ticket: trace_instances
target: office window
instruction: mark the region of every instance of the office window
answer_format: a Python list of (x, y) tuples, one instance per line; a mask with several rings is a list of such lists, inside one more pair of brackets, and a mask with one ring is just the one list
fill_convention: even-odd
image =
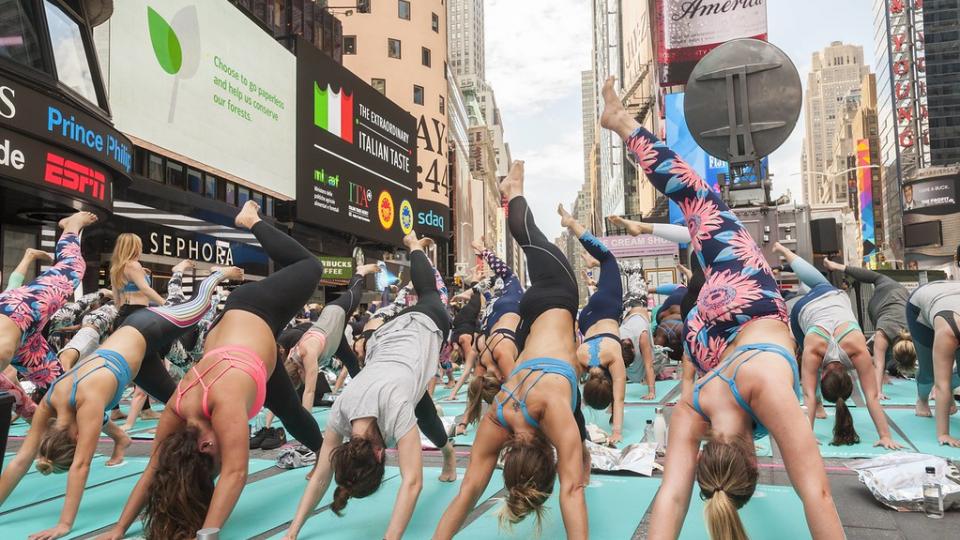
[(154, 154), (149, 154), (147, 170), (147, 177), (152, 180), (163, 183), (164, 179), (164, 166), (163, 159), (161, 156)]
[(261, 209), (264, 208), (264, 195), (261, 193), (257, 192), (253, 192), (252, 194), (252, 198), (256, 204), (258, 204)]
[(431, 66), (431, 50), (425, 47), (422, 47), (422, 65), (429, 67)]
[(385, 79), (379, 78), (372, 78), (371, 81), (371, 86), (376, 90), (382, 94), (386, 96), (386, 83)]
[(392, 58), (401, 59), (401, 43), (399, 39), (388, 38), (388, 56)]
[(187, 168), (187, 189), (191, 192), (199, 194), (203, 194), (204, 188), (203, 176), (201, 172), (191, 168)]
[(356, 36), (343, 36), (343, 54), (347, 55), (351, 55), (356, 54)]
[(237, 206), (241, 206), (246, 203), (250, 199), (251, 195), (250, 189), (242, 186), (237, 186)]
[(205, 197), (215, 199), (217, 196), (217, 178), (211, 175), (207, 174), (205, 177), (205, 188), (204, 195)]
[(47, 0), (44, 5), (52, 46), (58, 79), (64, 84), (92, 103), (99, 105), (85, 45), (79, 24), (59, 6)]
[(4, 23), (3, 30), (5, 39), (0, 40), (0, 56), (29, 67), (39, 69), (43, 69), (43, 60), (37, 31), (33, 23), (36, 19), (33, 2), (26, 0), (15, 0), (4, 3), (4, 11), (9, 12), (4, 17)]
[(186, 189), (186, 178), (184, 168), (181, 164), (174, 162), (168, 160), (166, 164), (166, 180), (167, 184), (174, 186), (180, 189)]
[(265, 202), (264, 211), (267, 216), (275, 216), (275, 199), (269, 196), (265, 196)]
[(445, 114), (445, 100), (443, 96), (439, 96), (439, 111), (441, 114)]
[(370, 0), (357, 0), (357, 13), (371, 13), (371, 4)]
[(413, 95), (413, 99), (414, 103), (421, 105), (425, 104), (424, 103), (424, 88), (418, 85), (414, 85)]
[(399, 18), (407, 20), (411, 20), (411, 6), (409, 0), (398, 0), (398, 14)]
[(432, 13), (431, 22), (432, 30), (435, 32), (439, 32), (439, 28), (440, 24), (439, 16), (435, 13)]
[(224, 196), (223, 200), (229, 204), (234, 205), (236, 204), (236, 184), (229, 182), (225, 182)]

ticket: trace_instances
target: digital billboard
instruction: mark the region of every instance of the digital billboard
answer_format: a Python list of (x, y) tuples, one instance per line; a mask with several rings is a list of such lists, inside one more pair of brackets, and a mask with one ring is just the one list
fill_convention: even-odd
[(686, 84), (695, 64), (714, 48), (728, 41), (741, 38), (767, 39), (767, 21), (766, 2), (762, 0), (656, 0), (657, 34), (657, 50), (660, 84), (664, 86)]
[(871, 165), (869, 141), (865, 139), (859, 139), (856, 144), (856, 159), (857, 167), (856, 171), (862, 241), (863, 245), (862, 254), (866, 261), (877, 252), (875, 232), (872, 170)]
[(403, 236), (413, 230), (417, 218), (415, 212), (417, 177), (417, 135), (415, 118), (365, 82), (302, 39), (297, 40), (297, 135), (296, 184), (297, 216), (299, 220), (388, 244), (399, 245)]
[(947, 175), (904, 184), (902, 188), (904, 211), (910, 213), (938, 215), (955, 212), (957, 208), (957, 191), (956, 187), (957, 175)]
[(112, 17), (93, 31), (109, 94), (115, 127), (129, 135), (289, 197), (294, 197), (295, 131), (295, 56), (227, 0), (125, 0), (115, 3)]

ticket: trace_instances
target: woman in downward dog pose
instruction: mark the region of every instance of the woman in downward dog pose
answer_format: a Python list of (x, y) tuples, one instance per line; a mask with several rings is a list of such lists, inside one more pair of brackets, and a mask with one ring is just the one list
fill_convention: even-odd
[(516, 161), (499, 189), (509, 202), (509, 225), (511, 233), (523, 249), (527, 258), (531, 284), (520, 302), (521, 322), (516, 336), (521, 353), (517, 366), (511, 372), (489, 411), (481, 420), (466, 473), (458, 493), (445, 512), (434, 534), (435, 539), (449, 539), (455, 535), (487, 486), (503, 449), (503, 477), (508, 493), (501, 519), (516, 524), (532, 512), (540, 519), (559, 472), (560, 488), (559, 501), (567, 538), (584, 539), (589, 537), (584, 487), (588, 480), (589, 456), (584, 447), (586, 437), (577, 384), (574, 320), (579, 301), (575, 275), (564, 255), (537, 227), (523, 194), (523, 161)]
[(322, 266), (316, 257), (293, 239), (260, 219), (256, 202), (247, 201), (235, 221), (237, 226), (251, 231), (268, 255), (281, 269), (262, 280), (245, 284), (233, 291), (226, 300), (223, 313), (206, 336), (204, 357), (184, 376), (162, 414), (149, 463), (129, 498), (116, 525), (103, 537), (120, 539), (144, 508), (145, 537), (169, 539), (193, 538), (197, 530), (206, 527), (222, 527), (232, 511), (246, 482), (249, 461), (248, 422), (264, 405), (276, 414), (289, 432), (313, 451), (319, 450), (323, 438), (315, 419), (303, 409), (284, 369), (277, 369), (277, 335), (311, 297), (322, 275)]
[(879, 391), (873, 365), (864, 336), (853, 312), (849, 297), (830, 283), (815, 267), (779, 243), (774, 243), (774, 251), (782, 255), (800, 281), (810, 289), (791, 309), (791, 327), (797, 343), (803, 345), (801, 380), (811, 426), (815, 423), (818, 384), (824, 399), (836, 404), (833, 445), (851, 445), (860, 442), (846, 400), (850, 399), (854, 382), (848, 371), (856, 369), (869, 412), (877, 429), (879, 440), (875, 445), (890, 449), (902, 448), (891, 437), (887, 420), (879, 401)]
[(376, 492), (382, 483), (385, 467), (385, 448), (396, 444), (402, 482), (384, 539), (401, 539), (413, 513), (422, 484), (422, 457), (418, 424), (436, 447), (442, 449), (444, 462), (440, 480), (450, 482), (456, 480), (456, 465), (453, 449), (426, 388), (436, 372), (440, 350), (450, 327), (450, 322), (424, 249), (432, 240), (418, 240), (413, 232), (403, 239), (410, 252), (412, 281), (418, 297), (417, 304), (405, 310), (377, 330), (369, 339), (365, 366), (334, 403), (326, 429), (325, 438), (308, 485), (286, 537), (295, 539), (329, 486), (332, 478), (337, 484), (331, 509), (340, 516), (350, 497), (364, 498)]
[(474, 378), (468, 389), (468, 401), (463, 422), (457, 426), (457, 434), (463, 433), (467, 424), (473, 424), (479, 420), (484, 403), (490, 404), (509, 374), (514, 369), (519, 353), (516, 334), (520, 319), (520, 306), (523, 290), (518, 278), (506, 263), (479, 242), (474, 242), (473, 247), (476, 254), (482, 257), (494, 273), (494, 278), (497, 283), (495, 295), (489, 299), (481, 325), (483, 335), (479, 361), (485, 369), (483, 374)]
[[(595, 409), (605, 410), (612, 405), (612, 432), (607, 442), (614, 445), (622, 440), (625, 395), (627, 378), (619, 329), (624, 297), (619, 265), (613, 253), (560, 205), (558, 211), (563, 226), (576, 237), (592, 259), (591, 265), (599, 264), (600, 274), (596, 290), (579, 313), (579, 329), (584, 338), (577, 350), (578, 369), (584, 372), (583, 397), (586, 404)], [(655, 381), (651, 356), (646, 367), (647, 382), (650, 391), (646, 400), (655, 397)]]
[[(469, 378), (477, 364), (478, 353), (475, 347), (475, 340), (479, 330), (478, 326), (480, 313), (482, 306), (482, 294), (472, 286), (459, 295), (467, 300), (453, 318), (451, 342), (458, 348), (463, 359), (463, 371), (446, 400), (452, 401), (456, 400), (460, 389)], [(477, 376), (481, 375), (481, 369), (477, 369)]]
[(614, 89), (612, 76), (602, 88), (605, 107), (600, 124), (623, 138), (637, 165), (657, 188), (680, 206), (690, 230), (691, 242), (703, 269), (705, 281), (686, 323), (689, 354), (701, 374), (690, 395), (684, 395), (672, 414), (664, 479), (653, 506), (650, 539), (675, 539), (679, 534), (689, 505), (692, 483), (697, 480), (706, 503), (706, 522), (712, 538), (720, 540), (747, 538), (736, 510), (748, 502), (756, 487), (758, 473), (754, 446), (749, 438), (771, 434), (781, 450), (788, 474), (803, 503), (807, 522), (814, 538), (844, 538), (816, 440), (799, 405), (799, 375), (784, 304), (767, 261), (747, 231), (716, 193), (664, 143), (640, 126), (624, 108)]
[[(874, 368), (881, 400), (887, 399), (882, 390), (884, 371), (888, 366), (887, 357), (891, 356), (897, 367), (903, 371), (912, 373), (916, 366), (917, 355), (911, 337), (905, 315), (909, 293), (906, 288), (894, 279), (870, 270), (841, 264), (825, 259), (823, 264), (827, 270), (841, 272), (858, 282), (869, 283), (874, 286), (873, 294), (868, 305), (868, 315), (876, 330), (873, 336), (873, 348)], [(917, 416), (931, 416), (928, 401), (930, 388), (917, 385), (921, 395), (916, 404)]]
[(45, 388), (63, 372), (42, 332), (50, 317), (63, 306), (82, 280), (86, 267), (81, 251), (79, 235), (83, 228), (96, 222), (96, 216), (88, 212), (78, 212), (60, 221), (59, 226), (63, 232), (56, 246), (55, 264), (41, 273), (29, 284), (8, 290), (0, 294), (0, 372), (11, 364), (30, 381)]
[(217, 284), (227, 278), (240, 279), (243, 271), (238, 268), (229, 268), (222, 271), (216, 271), (200, 284), (197, 296), (189, 302), (174, 307), (148, 308), (135, 313), (95, 351), (53, 382), (34, 416), (34, 421), (22, 446), (0, 479), (0, 503), (4, 500), (22, 478), (37, 455), (37, 469), (43, 474), (69, 472), (67, 493), (59, 522), (55, 527), (39, 533), (34, 538), (46, 539), (57, 538), (68, 533), (74, 524), (101, 430), (115, 441), (114, 452), (107, 465), (118, 465), (131, 441), (116, 425), (110, 422), (106, 413), (119, 403), (125, 389), (130, 382), (136, 381), (156, 397), (166, 399), (173, 393), (173, 383), (156, 353), (189, 329), (209, 306), (210, 299)]
[(643, 267), (639, 265), (621, 265), (621, 273), (624, 275), (627, 287), (623, 300), (623, 314), (619, 330), (623, 360), (625, 365), (628, 382), (648, 384), (648, 394), (641, 399), (650, 400), (656, 399), (655, 380), (663, 366), (657, 360), (652, 347), (650, 312), (648, 305), (649, 298)]
[(953, 389), (960, 386), (960, 357), (957, 353), (960, 346), (960, 283), (953, 281), (934, 281), (917, 288), (910, 296), (906, 309), (906, 315), (918, 358), (917, 385), (921, 400), (926, 401), (932, 388), (936, 387), (936, 432), (938, 443), (960, 448), (960, 440), (950, 435), (950, 416), (956, 406), (953, 399)]

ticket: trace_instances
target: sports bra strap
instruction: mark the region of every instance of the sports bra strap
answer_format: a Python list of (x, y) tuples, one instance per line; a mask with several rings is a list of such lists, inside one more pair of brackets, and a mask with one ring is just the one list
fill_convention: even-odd
[[(262, 407), (265, 399), (266, 373), (264, 366), (257, 353), (247, 347), (237, 346), (223, 346), (207, 352), (204, 357), (216, 355), (221, 355), (202, 372), (197, 371), (197, 365), (191, 369), (197, 378), (182, 387), (178, 387), (174, 410), (176, 414), (182, 418), (181, 409), (182, 396), (198, 385), (202, 388), (202, 410), (207, 419), (211, 417), (208, 402), (209, 391), (220, 379), (223, 375), (233, 368), (240, 369), (253, 379), (257, 389), (257, 394), (254, 405), (248, 415), (251, 419)], [(226, 361), (228, 366), (217, 374), (209, 384), (204, 382), (203, 378), (215, 368)]]

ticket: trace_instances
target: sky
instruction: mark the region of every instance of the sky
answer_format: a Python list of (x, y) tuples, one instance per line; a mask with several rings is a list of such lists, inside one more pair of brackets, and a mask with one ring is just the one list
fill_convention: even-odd
[[(563, 203), (569, 208), (583, 182), (580, 72), (591, 68), (592, 32), (591, 0), (485, 0), (486, 75), (495, 92), (512, 158), (525, 160), (527, 198), (538, 224), (550, 239), (558, 236), (561, 229), (556, 211), (557, 203)], [(866, 66), (874, 65), (872, 9), (873, 0), (769, 0), (768, 5), (769, 41), (784, 50), (796, 66), (804, 83), (811, 64), (811, 54), (835, 41), (863, 45)], [(771, 156), (771, 171), (774, 175), (774, 196), (790, 190), (796, 200), (801, 200), (800, 163), (803, 129), (802, 112), (797, 126), (788, 141)]]

